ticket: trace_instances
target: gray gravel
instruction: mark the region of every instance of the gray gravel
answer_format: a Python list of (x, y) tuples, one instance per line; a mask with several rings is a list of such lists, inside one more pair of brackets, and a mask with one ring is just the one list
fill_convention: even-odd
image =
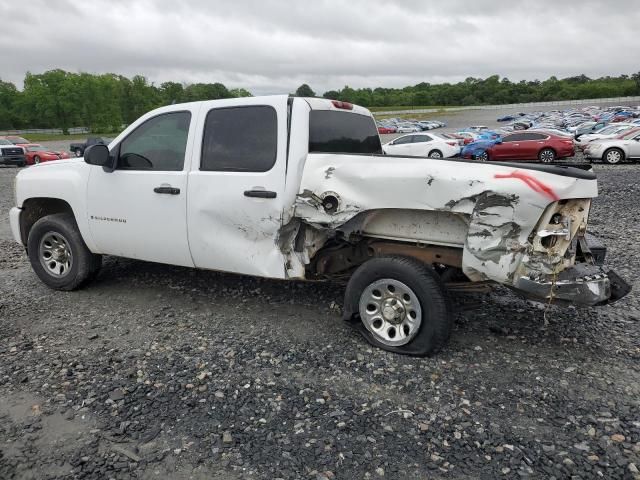
[(543, 310), (502, 289), (480, 299), (481, 308), (458, 314), (450, 345), (434, 359), (408, 358), (373, 349), (339, 318), (342, 285), (272, 281), (108, 257), (97, 280), (82, 292), (62, 293), (47, 289), (32, 272), (22, 249), (10, 240), (6, 214), (13, 202), (11, 185), (16, 169), (0, 167), (0, 422), (0, 479), (63, 478), (283, 479), (564, 478), (638, 478), (640, 465), (640, 285), (636, 273), (640, 266), (640, 211), (637, 206), (640, 181), (640, 165), (597, 166), (601, 193), (591, 215), (591, 230), (609, 243), (609, 264), (634, 285), (635, 291), (615, 305), (589, 309), (550, 309), (548, 327), (543, 326)]

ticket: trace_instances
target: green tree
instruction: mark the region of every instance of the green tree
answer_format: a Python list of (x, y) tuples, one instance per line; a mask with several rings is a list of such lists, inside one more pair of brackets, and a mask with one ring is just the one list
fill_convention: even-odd
[(315, 97), (316, 95), (315, 93), (308, 84), (305, 83), (300, 86), (296, 89), (295, 95), (299, 97)]

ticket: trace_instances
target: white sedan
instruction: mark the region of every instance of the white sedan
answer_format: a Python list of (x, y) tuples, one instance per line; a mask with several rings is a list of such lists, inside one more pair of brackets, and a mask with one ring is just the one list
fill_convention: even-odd
[(382, 147), (385, 154), (392, 155), (415, 156), (424, 156), (432, 158), (448, 158), (456, 156), (460, 154), (460, 147), (457, 141), (440, 137), (433, 134), (419, 133), (415, 134), (401, 136), (386, 144)]
[(610, 139), (595, 140), (586, 145), (584, 152), (585, 158), (592, 160), (599, 160), (611, 164), (617, 164), (626, 161), (630, 161), (640, 159), (640, 128), (636, 128), (628, 131), (616, 138)]

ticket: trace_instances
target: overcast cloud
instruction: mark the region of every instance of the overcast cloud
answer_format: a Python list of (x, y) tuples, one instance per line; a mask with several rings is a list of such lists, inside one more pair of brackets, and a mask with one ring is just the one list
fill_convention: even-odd
[(155, 83), (170, 80), (185, 82), (221, 82), (230, 88), (245, 87), (255, 94), (292, 92), (305, 81), (318, 93), (344, 87), (398, 87), (424, 82), (438, 83), (499, 74), (514, 80), (569, 76), (584, 73), (592, 77), (640, 71), (640, 43), (637, 30), (640, 23), (640, 2), (635, 0), (531, 0), (527, 1), (491, 0), (314, 0), (232, 0), (0, 0), (0, 78), (21, 85), (26, 72), (38, 73), (54, 68), (95, 73), (143, 74)]

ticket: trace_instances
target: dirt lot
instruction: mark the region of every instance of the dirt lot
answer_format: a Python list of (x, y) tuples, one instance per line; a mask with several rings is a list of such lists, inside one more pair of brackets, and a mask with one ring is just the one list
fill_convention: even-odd
[(85, 290), (66, 294), (47, 289), (33, 274), (22, 249), (11, 240), (6, 213), (13, 203), (12, 182), (17, 169), (0, 167), (0, 408), (0, 479), (37, 479), (50, 478), (295, 479), (552, 478), (637, 478), (640, 465), (640, 286), (640, 211), (637, 200), (640, 189), (640, 165), (614, 167), (597, 166), (601, 192), (591, 215), (591, 231), (609, 243), (608, 264), (634, 285), (635, 291), (615, 305), (589, 309), (550, 309), (548, 327), (543, 326), (543, 310), (502, 289), (481, 298), (480, 308), (458, 314), (450, 345), (434, 359), (407, 358), (373, 349), (339, 317), (342, 285), (280, 282), (110, 258), (95, 282)]

